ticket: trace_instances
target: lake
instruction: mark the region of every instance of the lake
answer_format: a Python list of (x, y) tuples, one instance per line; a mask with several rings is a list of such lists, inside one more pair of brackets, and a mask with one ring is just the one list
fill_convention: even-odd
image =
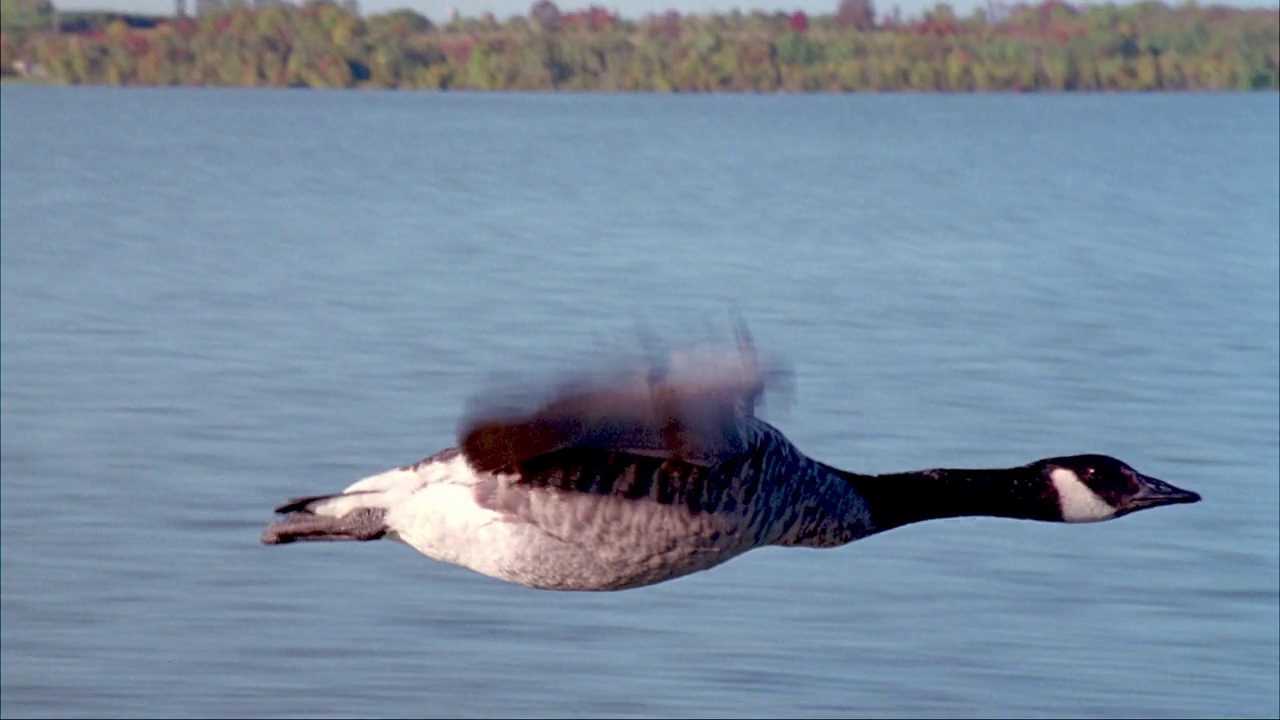
[[(1085, 717), (1274, 716), (1280, 713), (1280, 111), (1275, 94), (955, 96), (641, 96), (3, 87), (0, 276), (1, 714), (6, 717), (963, 716)], [(468, 398), (498, 377), (533, 376), (631, 346), (646, 332), (677, 340), (727, 332), (739, 312), (762, 347), (791, 363), (796, 385), (762, 412), (815, 458), (863, 472), (1022, 464), (1043, 456), (1102, 451), (1205, 498), (1092, 526), (968, 518), (912, 525), (834, 550), (760, 549), (705, 573), (622, 593), (556, 593), (527, 589), (429, 560), (394, 542), (260, 546), (273, 506), (289, 497), (327, 492), (449, 446)]]

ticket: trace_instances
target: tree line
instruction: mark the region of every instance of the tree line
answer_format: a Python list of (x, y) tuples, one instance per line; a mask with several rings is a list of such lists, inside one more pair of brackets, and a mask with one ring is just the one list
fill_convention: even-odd
[(1046, 91), (1275, 90), (1280, 88), (1280, 9), (1250, 9), (1155, 2), (1075, 6), (1056, 0), (1033, 4), (991, 4), (962, 17), (942, 2), (915, 18), (877, 14), (870, 0), (842, 0), (831, 14), (740, 12), (693, 15), (671, 12), (630, 20), (597, 6), (564, 12), (551, 0), (538, 0), (527, 14), (500, 21), (491, 14), (454, 18), (439, 26), (409, 9), (362, 17), (351, 3), (311, 0), (304, 3), (226, 1), (204, 3), (196, 18), (180, 14), (164, 18), (57, 12), (48, 0), (4, 0), (4, 26), (0, 34), (0, 71), (54, 83), (159, 86), (246, 86), (468, 90), (852, 92), (873, 91)]

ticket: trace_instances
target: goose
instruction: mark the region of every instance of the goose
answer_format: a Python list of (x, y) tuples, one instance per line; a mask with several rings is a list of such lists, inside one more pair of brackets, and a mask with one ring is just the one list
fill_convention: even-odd
[(412, 464), (361, 479), (339, 493), (293, 499), (274, 509), (283, 517), (269, 524), (260, 540), (267, 546), (307, 541), (400, 540), (430, 558), (521, 585), (548, 590), (606, 591), (643, 587), (712, 568), (752, 549), (767, 546), (830, 548), (916, 522), (962, 516), (986, 516), (1069, 523), (1105, 521), (1163, 505), (1198, 502), (1201, 496), (1139, 472), (1116, 458), (1094, 453), (1048, 458), (1015, 467), (987, 469), (937, 469), (874, 475), (842, 470), (809, 457), (754, 412), (775, 373), (749, 343), (740, 340), (736, 347), (707, 346), (678, 352), (620, 374), (563, 384), (532, 401), (477, 401), (459, 427), (457, 445)]

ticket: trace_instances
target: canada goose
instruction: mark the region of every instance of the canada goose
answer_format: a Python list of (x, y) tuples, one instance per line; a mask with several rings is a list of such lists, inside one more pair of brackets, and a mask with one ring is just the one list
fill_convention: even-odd
[(1198, 502), (1201, 496), (1140, 473), (1118, 459), (1094, 454), (1043, 459), (1018, 467), (999, 469), (941, 469), (868, 476), (838, 469), (809, 458), (753, 412), (769, 376), (752, 346), (743, 343), (727, 352), (710, 348), (672, 355), (666, 366), (597, 382), (565, 386), (536, 406), (519, 410), (480, 409), (460, 427), (459, 444), (416, 463), (360, 480), (341, 493), (292, 500), (275, 509), (286, 516), (270, 524), (261, 538), (266, 545), (300, 541), (397, 539), (436, 560), (457, 564), (497, 578), (537, 588), (568, 590), (616, 590), (650, 585), (716, 566), (749, 550), (767, 545), (833, 547), (913, 522), (957, 516), (993, 516), (1074, 523), (1100, 521), (1167, 504)]

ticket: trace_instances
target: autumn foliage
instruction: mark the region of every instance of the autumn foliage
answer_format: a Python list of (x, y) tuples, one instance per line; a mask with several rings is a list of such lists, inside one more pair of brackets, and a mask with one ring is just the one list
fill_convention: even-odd
[(527, 16), (460, 18), (440, 27), (409, 9), (365, 17), (333, 2), (214, 9), (195, 18), (106, 18), (99, 22), (65, 13), (58, 32), (48, 27), (6, 26), (0, 38), (1, 69), (59, 83), (504, 90), (712, 91), (1055, 91), (1277, 89), (1280, 63), (1280, 10), (1159, 4), (1076, 6), (1057, 0), (1031, 5), (990, 5), (963, 18), (942, 3), (914, 18), (878, 16), (870, 0), (841, 0), (830, 15), (755, 12), (692, 16), (670, 12), (629, 21), (599, 6), (564, 11), (551, 0), (537, 0)]

